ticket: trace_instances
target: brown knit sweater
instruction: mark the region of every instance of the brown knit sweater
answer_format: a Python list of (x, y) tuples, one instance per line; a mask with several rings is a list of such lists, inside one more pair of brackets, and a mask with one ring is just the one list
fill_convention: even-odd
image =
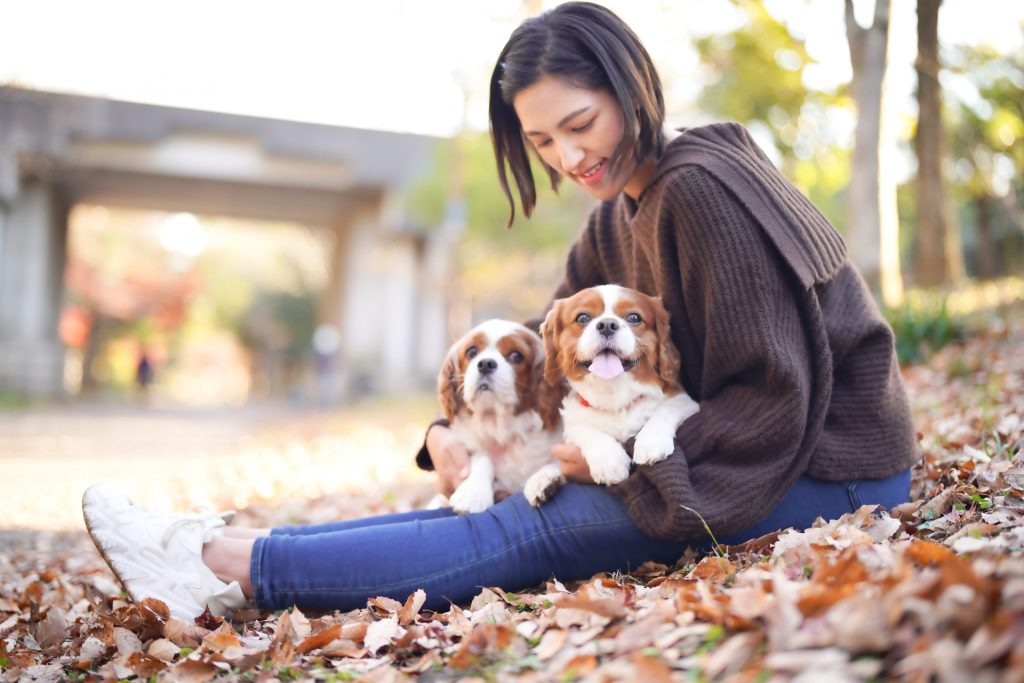
[(740, 531), (763, 519), (803, 473), (825, 480), (884, 478), (909, 468), (918, 457), (914, 427), (894, 352), (893, 336), (859, 274), (847, 259), (843, 240), (814, 205), (779, 173), (739, 124), (718, 124), (685, 131), (668, 144), (653, 180), (636, 203), (624, 194), (598, 206), (569, 254), (565, 277), (553, 298), (562, 298), (589, 286), (615, 282), (662, 298), (671, 315), (672, 337), (682, 357), (681, 381), (689, 394), (700, 402), (700, 412), (680, 425), (676, 453), (658, 464), (637, 468), (627, 481), (613, 487), (639, 526), (653, 536), (677, 539), (706, 537), (700, 518), (682, 506), (696, 510), (716, 534)]

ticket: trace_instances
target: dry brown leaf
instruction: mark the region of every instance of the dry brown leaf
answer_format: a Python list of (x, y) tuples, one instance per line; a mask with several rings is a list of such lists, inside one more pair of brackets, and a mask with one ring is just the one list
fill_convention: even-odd
[(342, 639), (336, 639), (321, 648), (321, 655), (325, 657), (346, 657), (356, 659), (360, 659), (364, 657), (368, 654), (367, 648), (357, 644), (351, 640), (340, 638)]
[(619, 619), (623, 618), (629, 614), (629, 610), (622, 604), (611, 599), (599, 599), (595, 600), (583, 599), (574, 596), (570, 596), (559, 601), (556, 607), (556, 615), (563, 610), (572, 608), (572, 609), (588, 611), (609, 619)]
[(715, 583), (722, 583), (731, 575), (735, 572), (735, 567), (727, 558), (710, 555), (700, 561), (688, 575), (689, 579), (700, 579)]
[(148, 678), (156, 675), (167, 668), (167, 664), (159, 658), (139, 652), (135, 652), (128, 656), (126, 662), (126, 666), (142, 678)]
[(164, 638), (152, 640), (147, 649), (147, 654), (157, 658), (165, 662), (170, 662), (180, 653), (180, 647), (176, 645), (171, 641)]
[(475, 626), (469, 636), (462, 643), (449, 662), (450, 666), (459, 669), (472, 669), (493, 656), (503, 653), (512, 643), (516, 635), (512, 627), (507, 624), (491, 624), (483, 623)]
[(431, 650), (426, 652), (417, 659), (411, 661), (401, 666), (399, 670), (404, 673), (409, 674), (420, 674), (429, 670), (442, 663), (440, 654), (435, 650)]
[(399, 622), (404, 625), (411, 624), (417, 617), (422, 606), (425, 602), (426, 596), (425, 592), (421, 589), (417, 589), (414, 593), (409, 596), (399, 613)]
[(376, 656), (384, 647), (388, 647), (397, 639), (405, 634), (406, 630), (400, 626), (396, 614), (388, 618), (380, 620), (369, 625), (366, 632), (364, 640), (364, 645), (371, 655)]
[(404, 607), (402, 603), (392, 598), (384, 596), (380, 596), (368, 599), (367, 606), (379, 616), (385, 616), (399, 612)]
[(335, 624), (327, 628), (306, 638), (297, 646), (296, 651), (300, 654), (304, 654), (313, 650), (322, 648), (334, 640), (340, 637), (342, 630), (342, 624)]
[(597, 656), (587, 653), (582, 653), (574, 656), (567, 662), (560, 673), (562, 677), (571, 680), (586, 676), (594, 671), (597, 667)]
[(202, 645), (204, 649), (216, 652), (221, 652), (232, 647), (240, 647), (241, 645), (239, 638), (229, 623), (223, 622), (218, 629), (208, 634), (203, 638)]
[(266, 654), (267, 658), (273, 663), (280, 666), (291, 663), (295, 655), (295, 631), (292, 625), (290, 614), (286, 610), (277, 621), (277, 629)]
[(94, 662), (100, 660), (105, 656), (109, 646), (98, 638), (90, 635), (82, 644), (79, 649), (79, 653), (77, 663), (81, 668), (86, 668)]
[(182, 661), (167, 670), (161, 678), (162, 681), (171, 681), (175, 683), (205, 683), (217, 675), (218, 669), (213, 663), (196, 659), (189, 658)]
[(291, 625), (295, 633), (294, 640), (301, 641), (311, 634), (311, 627), (310, 620), (300, 611), (298, 607), (293, 607), (290, 616)]
[(163, 632), (164, 637), (180, 647), (187, 647), (198, 648), (202, 640), (210, 631), (193, 624), (189, 624), (171, 617), (164, 625)]
[(672, 675), (672, 669), (663, 661), (656, 656), (647, 655), (639, 651), (633, 654), (631, 661), (635, 671), (635, 680), (647, 683), (669, 683), (673, 680)]
[(142, 652), (142, 642), (133, 632), (121, 627), (114, 627), (114, 640), (120, 656), (126, 656), (135, 653)]
[(343, 625), (340, 637), (346, 639), (351, 640), (357, 643), (363, 643), (365, 639), (369, 625), (367, 622), (358, 622), (356, 623), (348, 623)]
[(565, 647), (569, 635), (567, 630), (559, 629), (549, 629), (543, 635), (539, 644), (534, 648), (533, 652), (541, 661), (545, 661), (551, 658)]
[(59, 645), (70, 636), (63, 610), (56, 606), (52, 606), (47, 612), (45, 618), (37, 622), (32, 629), (33, 634), (40, 647), (45, 650)]

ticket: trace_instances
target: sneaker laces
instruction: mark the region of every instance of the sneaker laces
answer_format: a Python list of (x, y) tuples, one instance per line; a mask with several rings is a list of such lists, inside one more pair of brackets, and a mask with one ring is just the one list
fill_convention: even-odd
[(206, 536), (208, 531), (224, 526), (235, 516), (236, 512), (232, 510), (217, 512), (206, 506), (192, 506), (192, 512), (176, 516), (177, 518), (169, 524), (161, 539), (161, 546), (166, 549), (170, 541), (178, 530), (186, 526), (199, 523), (203, 525), (203, 543), (209, 540)]

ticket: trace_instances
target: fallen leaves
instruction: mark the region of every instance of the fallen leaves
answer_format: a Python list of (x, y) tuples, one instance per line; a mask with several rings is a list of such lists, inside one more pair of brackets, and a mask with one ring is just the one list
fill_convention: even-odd
[[(1017, 326), (939, 352), (928, 365), (906, 369), (906, 381), (922, 431), (923, 461), (914, 471), (912, 501), (886, 513), (869, 505), (841, 519), (775, 533), (703, 558), (688, 552), (673, 566), (647, 564), (628, 575), (599, 575), (567, 585), (555, 580), (518, 593), (486, 586), (468, 606), (451, 605), (446, 612), (423, 612), (427, 595), (419, 589), (402, 600), (372, 596), (361, 610), (308, 615), (295, 608), (274, 614), (251, 611), (232, 622), (205, 614), (193, 624), (172, 619), (165, 604), (149, 599), (137, 605), (126, 601), (83, 534), (35, 535), (0, 557), (0, 681), (121, 680), (201, 681), (294, 679), (391, 681), (417, 677), (448, 680), (742, 681), (765, 680), (1019, 680), (1024, 677), (1024, 418), (1024, 335)], [(301, 522), (357, 513), (342, 504), (320, 499)], [(240, 514), (271, 524), (302, 511), (293, 506), (274, 518), (269, 508)]]

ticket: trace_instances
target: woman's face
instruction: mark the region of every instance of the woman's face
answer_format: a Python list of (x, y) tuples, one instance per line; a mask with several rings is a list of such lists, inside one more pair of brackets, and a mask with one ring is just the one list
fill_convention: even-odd
[(608, 162), (622, 138), (624, 126), (622, 112), (616, 99), (608, 91), (579, 88), (555, 76), (545, 75), (536, 82), (520, 91), (513, 99), (513, 106), (525, 134), (544, 162), (585, 189), (590, 194), (600, 200), (610, 200), (623, 190), (635, 199), (653, 176), (653, 162), (638, 169), (635, 161), (626, 161), (613, 176), (608, 170)]

